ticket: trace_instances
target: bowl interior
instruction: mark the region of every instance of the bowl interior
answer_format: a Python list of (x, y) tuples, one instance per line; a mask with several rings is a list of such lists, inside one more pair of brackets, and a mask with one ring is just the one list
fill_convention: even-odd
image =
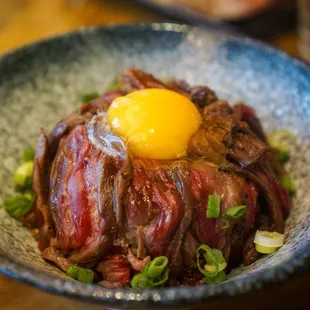
[[(138, 67), (164, 79), (173, 77), (186, 80), (190, 83), (206, 85), (215, 90), (219, 97), (227, 99), (232, 103), (242, 100), (255, 108), (267, 132), (280, 128), (287, 128), (299, 137), (290, 147), (291, 159), (286, 167), (296, 184), (297, 192), (285, 229), (286, 243), (277, 253), (265, 257), (248, 267), (240, 267), (231, 272), (229, 282), (213, 287), (183, 290), (183, 298), (202, 299), (221, 294), (232, 295), (263, 286), (267, 282), (278, 281), (292, 273), (299, 265), (303, 265), (310, 249), (310, 193), (308, 186), (310, 179), (310, 130), (310, 74), (308, 68), (282, 54), (248, 40), (228, 35), (218, 31), (207, 31), (180, 25), (166, 24), (154, 24), (149, 26), (139, 26), (91, 29), (24, 48), (0, 59), (0, 153), (2, 160), (0, 172), (0, 202), (14, 194), (12, 175), (19, 163), (23, 149), (27, 146), (35, 146), (40, 128), (50, 129), (59, 119), (79, 106), (83, 94), (95, 91), (103, 92), (111, 80), (126, 67)], [(68, 294), (78, 294), (96, 299), (115, 299), (115, 294), (108, 290), (92, 286), (85, 286), (69, 280), (61, 280), (64, 276), (58, 269), (47, 263), (42, 259), (30, 232), (17, 221), (9, 217), (0, 205), (0, 257), (7, 257), (2, 263), (1, 270), (46, 288)], [(157, 301), (178, 299), (176, 290), (166, 290), (170, 295), (162, 290), (158, 292)], [(154, 299), (154, 295), (146, 293), (140, 299)], [(130, 299), (126, 291), (118, 300)], [(131, 293), (133, 302), (138, 300), (137, 294)], [(13, 264), (21, 265), (22, 269), (14, 269)], [(53, 275), (52, 279), (44, 274)]]

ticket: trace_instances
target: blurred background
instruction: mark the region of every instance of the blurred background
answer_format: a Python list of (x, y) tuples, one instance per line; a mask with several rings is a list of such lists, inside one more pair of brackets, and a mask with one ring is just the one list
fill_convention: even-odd
[[(8, 52), (25, 44), (54, 35), (75, 30), (81, 27), (95, 25), (104, 25), (114, 23), (119, 23), (161, 21), (175, 21), (196, 24), (202, 27), (214, 26), (242, 33), (266, 42), (283, 50), (295, 56), (310, 60), (310, 0), (165, 0), (0, 0), (0, 54)], [(50, 295), (0, 275), (0, 310), (7, 310), (19, 309), (23, 310), (46, 309), (44, 310), (59, 309), (65, 310), (74, 309), (85, 309), (85, 304)], [(287, 309), (307, 309), (298, 307), (304, 296), (308, 296), (305, 283), (309, 283), (309, 273), (269, 290), (268, 304), (270, 305), (286, 296)], [(252, 309), (261, 309), (261, 303), (257, 303), (257, 308), (253, 300), (261, 301), (265, 298), (264, 292), (256, 292), (251, 295), (234, 299), (234, 305), (239, 308), (243, 308), (251, 300)], [(102, 309), (102, 307), (93, 307), (87, 306), (87, 309)], [(208, 309), (218, 309), (216, 303)], [(230, 306), (227, 301), (226, 307)]]
[[(138, 0), (35, 0), (0, 0), (0, 53), (4, 52), (30, 42), (55, 34), (71, 31), (83, 26), (146, 21), (163, 21), (167, 20), (184, 21), (188, 23), (204, 25), (215, 24), (220, 27), (228, 27), (266, 41), (283, 49), (295, 55), (299, 55), (297, 28), (297, 0)], [(308, 0), (300, 0), (300, 5), (306, 7)]]

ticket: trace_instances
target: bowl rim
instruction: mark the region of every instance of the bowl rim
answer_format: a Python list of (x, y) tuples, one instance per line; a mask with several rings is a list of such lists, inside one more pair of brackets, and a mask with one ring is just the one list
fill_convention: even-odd
[[(212, 300), (231, 297), (258, 290), (270, 285), (282, 282), (310, 268), (310, 241), (292, 260), (267, 270), (264, 268), (249, 276), (246, 275), (238, 279), (231, 279), (219, 285), (194, 287), (174, 287), (161, 289), (137, 290), (127, 288), (109, 289), (96, 285), (84, 284), (40, 271), (32, 267), (16, 261), (0, 250), (0, 272), (6, 275), (52, 293), (59, 294), (77, 299), (99, 303), (110, 304), (125, 304), (129, 306), (155, 305), (162, 306), (191, 305)], [(220, 33), (226, 37), (241, 41), (245, 44), (249, 44), (259, 49), (268, 50), (278, 57), (284, 57), (287, 61), (292, 62), (299, 67), (304, 69), (310, 73), (310, 67), (305, 61), (290, 55), (267, 44), (235, 33), (226, 32), (220, 29), (208, 28), (200, 28), (179, 23), (160, 22), (152, 23), (135, 23), (119, 25), (84, 27), (74, 31), (51, 37), (18, 48), (0, 56), (0, 63), (9, 62), (11, 58), (20, 56), (24, 53), (30, 55), (38, 47), (54, 41), (67, 39), (79, 35), (83, 35), (99, 31), (107, 31), (120, 32), (124, 30), (137, 31), (168, 32), (187, 33), (196, 29)]]

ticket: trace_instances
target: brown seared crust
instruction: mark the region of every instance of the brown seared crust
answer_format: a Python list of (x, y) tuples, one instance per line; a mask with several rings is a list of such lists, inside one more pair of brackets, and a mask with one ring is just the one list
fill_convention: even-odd
[(64, 271), (66, 271), (69, 267), (73, 265), (73, 264), (60, 253), (60, 251), (53, 247), (46, 247), (42, 252), (42, 257), (47, 260), (54, 263), (58, 266)]
[(137, 90), (139, 90), (147, 88), (161, 88), (166, 89), (167, 87), (165, 84), (158, 80), (153, 76), (142, 71), (134, 68), (129, 68), (124, 71), (121, 75), (119, 83), (121, 93), (127, 94)]

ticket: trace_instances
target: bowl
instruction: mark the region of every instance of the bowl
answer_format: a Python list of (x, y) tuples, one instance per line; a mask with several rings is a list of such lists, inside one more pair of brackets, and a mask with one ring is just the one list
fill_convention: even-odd
[(206, 304), (211, 300), (243, 294), (285, 280), (309, 267), (310, 255), (310, 167), (310, 68), (304, 63), (270, 47), (249, 39), (211, 28), (203, 30), (185, 25), (166, 23), (154, 23), (121, 26), (97, 27), (82, 30), (36, 43), (0, 57), (0, 152), (2, 160), (0, 171), (0, 202), (14, 194), (12, 176), (21, 159), (22, 150), (29, 145), (35, 146), (40, 127), (50, 129), (57, 120), (79, 106), (81, 95), (95, 91), (102, 92), (114, 77), (126, 67), (137, 67), (163, 78), (182, 78), (193, 84), (206, 84), (216, 91), (219, 97), (226, 98), (232, 103), (242, 100), (255, 108), (267, 132), (280, 128), (286, 128), (299, 137), (290, 146), (291, 158), (286, 167), (296, 184), (297, 191), (285, 229), (286, 244), (274, 254), (264, 257), (248, 267), (241, 266), (230, 273), (228, 281), (217, 285), (184, 288), (176, 287), (150, 290), (108, 289), (95, 285), (86, 285), (69, 279), (55, 267), (44, 261), (29, 230), (16, 220), (9, 217), (4, 209), (0, 206), (0, 272), (51, 292), (100, 304), (115, 309), (129, 308), (137, 309), (170, 307), (180, 309), (187, 309)]

